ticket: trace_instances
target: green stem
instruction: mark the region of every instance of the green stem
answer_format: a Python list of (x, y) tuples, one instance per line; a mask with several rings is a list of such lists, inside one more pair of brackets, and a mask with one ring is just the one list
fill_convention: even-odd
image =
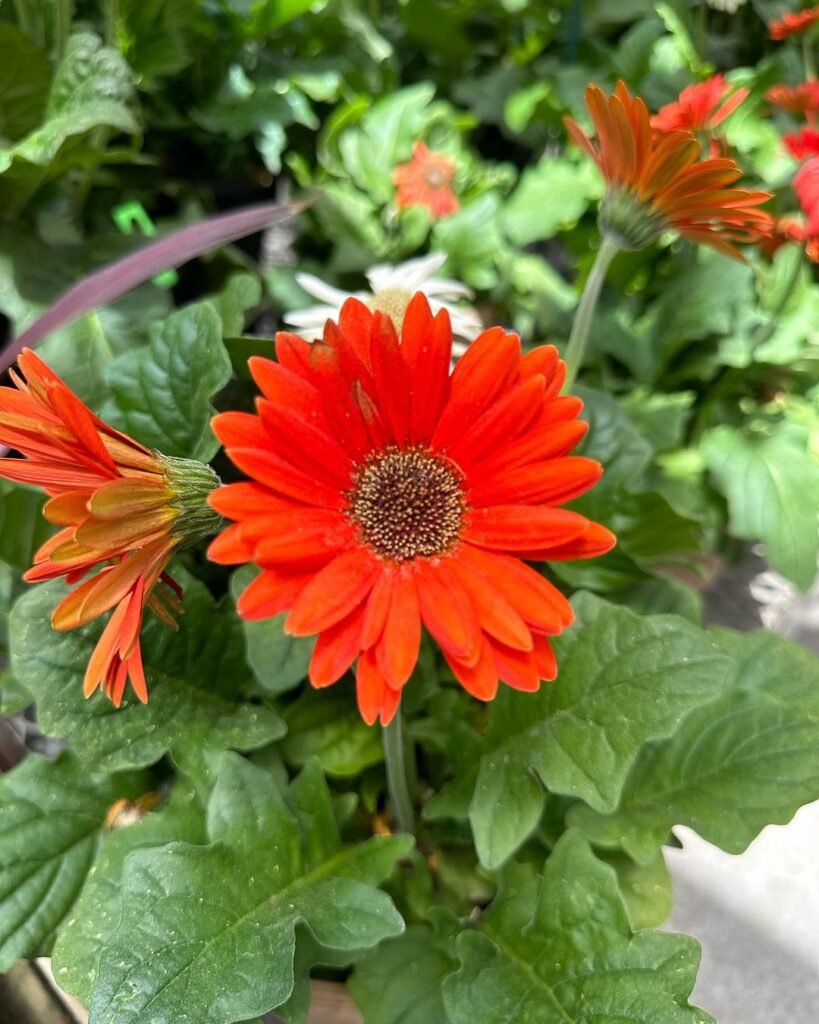
[(73, 12), (73, 0), (54, 0), (54, 34), (53, 49), (55, 65), (59, 66), (65, 51), (66, 44), (69, 36)]
[(105, 7), (105, 27), (106, 25), (105, 37), (106, 45), (115, 47), (117, 43), (119, 22), (120, 18), (119, 0), (106, 0)]
[(414, 812), (408, 784), (407, 753), (403, 735), (401, 710), (399, 706), (393, 719), (383, 730), (383, 739), (389, 796), (394, 817), (401, 832), (413, 834), (415, 827)]
[(578, 306), (575, 316), (566, 351), (565, 359), (567, 370), (563, 389), (565, 393), (571, 390), (576, 376), (582, 364), (590, 330), (603, 282), (612, 259), (619, 250), (617, 243), (608, 234), (603, 234), (601, 243)]
[(803, 55), (806, 77), (813, 80), (816, 76), (816, 71), (812, 48), (812, 39), (813, 33), (807, 32), (803, 39)]

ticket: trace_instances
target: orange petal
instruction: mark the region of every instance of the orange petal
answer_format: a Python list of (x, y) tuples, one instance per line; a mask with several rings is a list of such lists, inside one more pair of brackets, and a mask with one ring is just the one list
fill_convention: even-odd
[(337, 557), (315, 575), (297, 598), (285, 622), (285, 631), (293, 635), (309, 635), (320, 632), (338, 622), (347, 615), (360, 603), (366, 599), (382, 570), (380, 564), (362, 548), (355, 548)]

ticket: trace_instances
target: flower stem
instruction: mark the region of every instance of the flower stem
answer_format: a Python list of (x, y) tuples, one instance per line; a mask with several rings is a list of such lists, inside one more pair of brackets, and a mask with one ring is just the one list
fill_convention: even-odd
[(807, 32), (803, 39), (803, 57), (806, 77), (813, 80), (816, 76), (816, 69), (812, 50), (813, 38), (813, 33)]
[(383, 730), (383, 739), (389, 797), (395, 819), (400, 831), (413, 834), (415, 825), (413, 805), (409, 790), (408, 777), (407, 752), (403, 735), (401, 710), (399, 706), (393, 719)]
[(577, 308), (565, 355), (566, 369), (566, 378), (563, 388), (564, 392), (570, 391), (583, 361), (589, 333), (601, 289), (609, 266), (613, 258), (620, 249), (609, 234), (603, 234), (600, 246)]

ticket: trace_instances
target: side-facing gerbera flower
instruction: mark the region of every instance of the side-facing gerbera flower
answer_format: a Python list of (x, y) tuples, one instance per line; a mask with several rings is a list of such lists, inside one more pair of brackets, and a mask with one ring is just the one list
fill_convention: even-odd
[(819, 108), (819, 81), (810, 79), (795, 86), (780, 84), (770, 87), (765, 94), (765, 99), (773, 105), (797, 117), (805, 117), (812, 123)]
[(620, 248), (639, 249), (653, 243), (665, 230), (673, 230), (692, 241), (708, 245), (736, 258), (741, 258), (736, 243), (755, 243), (770, 230), (771, 215), (757, 208), (771, 197), (766, 192), (731, 187), (743, 174), (732, 158), (701, 158), (701, 146), (689, 131), (662, 132), (652, 129), (647, 108), (641, 98), (632, 96), (622, 80), (609, 97), (597, 85), (588, 86), (585, 99), (598, 136), (595, 144), (570, 117), (563, 119), (572, 138), (598, 165), (607, 183), (599, 217), (601, 230)]
[(735, 88), (719, 74), (683, 89), (677, 100), (663, 106), (651, 119), (652, 128), (664, 131), (690, 131), (695, 134), (712, 132), (742, 104), (749, 94), (749, 88)]
[(262, 392), (255, 415), (233, 411), (216, 416), (213, 425), (231, 460), (253, 480), (222, 487), (209, 498), (214, 509), (234, 521), (210, 546), (209, 557), (224, 564), (256, 563), (263, 570), (238, 599), (239, 613), (250, 620), (289, 611), (284, 628), (293, 635), (318, 635), (308, 674), (314, 687), (333, 685), (356, 661), (358, 703), (365, 722), (390, 722), (417, 661), (422, 624), (438, 644), (458, 681), (476, 698), (491, 700), (500, 682), (531, 692), (558, 671), (548, 639), (572, 623), (572, 608), (557, 589), (524, 561), (588, 558), (608, 551), (615, 542), (609, 530), (559, 506), (589, 489), (603, 472), (597, 462), (568, 454), (585, 433), (579, 398), (559, 395), (564, 369), (554, 346), (540, 347), (522, 356), (519, 338), (495, 326), (475, 340), (450, 375), (452, 332), (446, 310), (433, 316), (424, 295), (416, 294), (405, 315), (400, 340), (390, 318), (352, 298), (343, 305), (338, 323), (328, 322), (323, 341), (309, 345), (297, 335), (279, 333), (276, 342), (278, 362), (254, 357), (250, 369)]
[(785, 13), (779, 20), (772, 20), (768, 25), (770, 39), (780, 41), (792, 35), (804, 32), (811, 28), (819, 19), (819, 6), (797, 12)]
[[(43, 509), (45, 519), (62, 528), (41, 547), (23, 579), (33, 583), (63, 576), (69, 585), (78, 584), (56, 607), (51, 621), (56, 630), (70, 630), (113, 610), (90, 660), (83, 684), (86, 697), (101, 687), (116, 706), (120, 705), (128, 679), (139, 701), (147, 702), (147, 689), (140, 651), (140, 630), (146, 605), (169, 625), (175, 627), (173, 613), (181, 610), (179, 586), (164, 571), (175, 549), (215, 532), (220, 520), (204, 500), (219, 482), (210, 468), (194, 461), (164, 457), (102, 422), (40, 358), (27, 349), (18, 358), (24, 380), (11, 371), (15, 387), (0, 387), (0, 442), (26, 458), (0, 458), (0, 478), (41, 488), (50, 496)], [(99, 566), (101, 570), (83, 583), (78, 582)]]
[[(454, 337), (468, 344), (482, 329), (481, 319), (472, 307), (459, 305), (460, 300), (472, 298), (472, 291), (465, 285), (452, 279), (436, 277), (447, 258), (446, 253), (435, 252), (396, 265), (380, 264), (367, 271), (365, 275), (371, 291), (350, 293), (335, 288), (313, 275), (302, 273), (296, 273), (296, 281), (304, 291), (319, 300), (320, 304), (285, 314), (285, 323), (298, 329), (298, 333), (309, 342), (322, 337), (325, 323), (329, 319), (337, 320), (343, 303), (353, 296), (371, 307), (391, 317), (397, 331), (401, 331), (404, 315), (412, 297), (416, 291), (422, 291), (427, 297), (434, 313), (446, 308), (450, 316)], [(455, 350), (460, 353), (467, 346), (456, 341)]]
[(461, 207), (452, 187), (456, 166), (452, 159), (441, 153), (431, 152), (423, 142), (415, 142), (412, 157), (408, 162), (398, 165), (393, 172), (393, 182), (396, 187), (396, 205), (400, 208), (424, 206), (434, 218), (439, 219), (455, 214)]

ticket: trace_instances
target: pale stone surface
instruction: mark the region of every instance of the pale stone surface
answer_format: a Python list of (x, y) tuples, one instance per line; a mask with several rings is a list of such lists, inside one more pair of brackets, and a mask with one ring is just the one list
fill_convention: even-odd
[(695, 936), (703, 946), (702, 964), (692, 1002), (711, 1012), (720, 1024), (815, 1024), (819, 1017), (819, 803), (801, 809), (789, 825), (767, 827), (742, 856), (727, 855), (686, 828), (676, 829), (684, 849), (666, 849), (666, 857), (674, 882), (674, 910), (668, 928)]

